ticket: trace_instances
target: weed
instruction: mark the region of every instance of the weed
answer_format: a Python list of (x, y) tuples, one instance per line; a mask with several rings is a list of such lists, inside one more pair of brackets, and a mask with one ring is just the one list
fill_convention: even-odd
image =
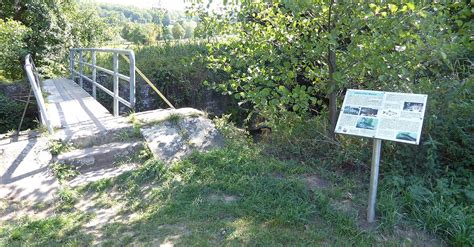
[(62, 209), (65, 210), (72, 209), (75, 203), (79, 200), (79, 196), (80, 196), (79, 192), (75, 190), (68, 187), (63, 187), (59, 189), (58, 194), (58, 198)]
[(110, 179), (101, 179), (101, 180), (94, 182), (90, 183), (79, 189), (79, 191), (83, 192), (85, 191), (89, 191), (97, 193), (102, 193), (106, 191), (108, 189), (112, 187), (113, 183), (114, 182)]
[(142, 126), (142, 124), (138, 118), (137, 118), (135, 113), (131, 113), (129, 116), (129, 121), (132, 123), (133, 127), (133, 135), (136, 137), (141, 137), (141, 133), (140, 130)]
[(115, 166), (120, 166), (133, 163), (139, 163), (147, 160), (151, 158), (152, 158), (152, 154), (148, 146), (143, 144), (140, 150), (132, 155), (127, 156), (116, 159), (114, 163)]
[(141, 160), (147, 160), (152, 158), (153, 156), (152, 152), (149, 148), (147, 144), (143, 145), (143, 148), (139, 151), (138, 158)]
[(80, 174), (78, 170), (77, 172), (77, 167), (70, 165), (58, 163), (54, 163), (51, 167), (53, 173), (59, 181), (61, 183), (72, 179), (78, 175)]
[[(197, 113), (192, 113), (188, 115), (188, 117), (193, 118), (197, 118), (201, 116), (201, 114)], [(207, 115), (206, 113), (205, 117)]]
[(72, 150), (72, 146), (61, 140), (52, 140), (49, 144), (50, 153), (53, 155), (58, 155), (64, 152), (66, 152)]
[(172, 125), (176, 125), (175, 126), (179, 124), (179, 122), (185, 117), (181, 114), (177, 113), (171, 113), (165, 121), (169, 121)]
[(135, 128), (135, 125), (132, 130), (128, 130), (128, 129), (123, 130), (118, 133), (117, 134), (118, 138), (123, 142), (128, 141), (139, 139), (141, 136), (141, 134), (139, 128)]

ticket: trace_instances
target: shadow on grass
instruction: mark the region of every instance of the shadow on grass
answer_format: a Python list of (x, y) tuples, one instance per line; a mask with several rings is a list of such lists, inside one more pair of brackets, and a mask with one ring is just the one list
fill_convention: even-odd
[[(296, 243), (304, 245), (332, 243), (370, 245), (375, 239), (368, 233), (359, 229), (353, 218), (335, 211), (330, 204), (329, 199), (321, 193), (309, 190), (301, 179), (290, 176), (297, 167), (257, 155), (254, 150), (243, 147), (240, 149), (226, 148), (203, 154), (196, 154), (187, 160), (166, 168), (159, 162), (149, 161), (140, 169), (118, 177), (112, 181), (92, 184), (83, 188), (83, 191), (94, 191), (100, 193), (108, 193), (111, 189), (122, 192), (126, 207), (120, 213), (125, 214), (140, 212), (140, 217), (126, 223), (111, 223), (103, 226), (104, 245), (143, 244), (157, 245), (167, 243), (190, 245), (239, 244), (252, 245), (282, 245)], [(285, 175), (286, 179), (274, 176), (275, 172)]]
[(308, 188), (301, 177), (302, 167), (295, 162), (282, 162), (262, 155), (257, 148), (246, 145), (235, 145), (205, 153), (196, 153), (186, 160), (167, 167), (160, 162), (153, 160), (146, 161), (139, 169), (125, 173), (117, 177), (98, 181), (79, 188), (75, 191), (83, 200), (94, 202), (96, 209), (110, 206), (115, 201), (119, 202), (120, 208), (117, 217), (111, 219), (121, 218), (126, 220), (115, 220), (93, 228), (94, 235), (86, 233), (87, 225), (93, 219), (94, 211), (87, 213), (75, 212), (74, 202), (66, 205), (68, 210), (63, 210), (61, 216), (55, 216), (44, 220), (19, 222), (11, 227), (0, 230), (0, 244), (11, 245), (87, 245), (99, 243), (105, 246), (179, 244), (187, 246), (226, 245), (263, 245), (268, 246), (297, 244), (302, 245), (370, 245), (377, 242), (372, 233), (362, 230), (357, 226), (356, 217), (344, 213), (332, 206), (331, 199), (322, 191)]

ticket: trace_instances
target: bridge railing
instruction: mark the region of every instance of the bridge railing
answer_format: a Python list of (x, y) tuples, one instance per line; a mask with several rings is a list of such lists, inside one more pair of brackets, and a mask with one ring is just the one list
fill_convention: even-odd
[[(84, 79), (92, 84), (92, 95), (95, 99), (97, 96), (97, 87), (112, 97), (113, 97), (113, 112), (114, 116), (119, 116), (119, 102), (134, 110), (136, 101), (135, 96), (135, 85), (136, 81), (135, 74), (135, 56), (133, 50), (99, 48), (74, 48), (70, 50), (70, 68), (71, 78), (74, 82), (75, 77), (79, 75), (79, 85), (83, 88)], [(97, 65), (97, 52), (106, 53), (112, 53), (113, 57), (112, 70), (101, 67)], [(113, 77), (113, 92), (97, 82), (97, 71), (100, 71), (110, 75)], [(129, 63), (129, 75), (124, 75), (119, 72), (119, 54), (128, 57)], [(128, 101), (125, 99), (119, 96), (119, 79), (129, 82), (129, 91), (130, 95)], [(90, 67), (92, 72), (89, 78), (84, 72), (84, 66)], [(90, 53), (91, 57), (91, 62), (86, 62), (85, 53)], [(79, 57), (77, 62), (75, 58), (77, 53)], [(79, 67), (76, 71), (76, 61)]]
[(49, 133), (52, 134), (53, 130), (52, 125), (47, 113), (45, 104), (41, 88), (40, 79), (39, 75), (37, 71), (34, 63), (30, 54), (25, 56), (25, 63), (24, 68), (28, 78), (30, 84), (38, 105), (40, 113), (40, 118), (41, 124), (47, 127)]

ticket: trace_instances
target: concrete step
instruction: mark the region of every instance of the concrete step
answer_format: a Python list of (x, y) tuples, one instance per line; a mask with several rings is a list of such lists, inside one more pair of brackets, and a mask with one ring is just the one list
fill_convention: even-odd
[(55, 158), (55, 161), (62, 164), (72, 165), (77, 167), (78, 171), (85, 172), (97, 170), (113, 166), (122, 159), (127, 159), (138, 153), (139, 150), (143, 147), (143, 143), (139, 140), (134, 142), (114, 142), (82, 149), (78, 149), (60, 154)]
[(141, 138), (139, 131), (134, 131), (133, 126), (126, 118), (119, 117), (117, 118), (111, 118), (101, 119), (95, 122), (84, 122), (70, 126), (67, 128), (57, 130), (54, 134), (53, 139), (67, 143), (78, 149), (101, 145), (114, 142), (120, 142), (133, 141)]
[[(137, 140), (142, 138), (140, 131), (134, 130), (133, 125), (128, 118), (122, 117), (105, 116), (100, 118), (80, 122), (70, 125), (66, 128), (57, 129), (53, 135), (53, 139), (62, 141), (80, 149), (104, 144), (114, 142), (121, 142)], [(206, 115), (202, 112), (192, 108), (182, 108), (180, 109), (160, 109), (137, 113), (135, 115), (138, 122), (143, 125), (155, 124), (159, 122), (165, 121), (175, 115), (179, 115), (179, 118), (192, 116), (196, 117)]]

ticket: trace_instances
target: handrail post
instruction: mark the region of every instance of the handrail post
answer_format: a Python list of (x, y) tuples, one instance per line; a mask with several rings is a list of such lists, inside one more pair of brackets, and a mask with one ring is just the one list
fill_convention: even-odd
[(96, 79), (97, 75), (96, 62), (96, 52), (94, 51), (92, 51), (92, 82), (93, 80), (92, 87), (92, 94), (95, 100), (97, 98), (96, 93), (96, 87), (95, 83), (97, 82)]
[(83, 72), (83, 63), (84, 61), (83, 56), (83, 52), (82, 48), (79, 52), (79, 57), (80, 55), (79, 62), (79, 72), (80, 76), (79, 80), (80, 84), (80, 87), (83, 88), (83, 76), (82, 78)]
[(135, 83), (136, 85), (135, 78), (135, 56), (133, 51), (130, 51), (129, 55), (130, 63), (129, 62), (130, 68), (130, 76), (129, 74), (130, 82), (130, 97), (129, 97), (132, 110), (135, 110), (135, 105), (136, 101), (135, 96)]
[(118, 101), (119, 93), (119, 86), (118, 67), (118, 54), (119, 53), (115, 52), (113, 54), (113, 69), (114, 73), (113, 78), (113, 94), (114, 92), (113, 107), (114, 115), (115, 117), (119, 116), (119, 99)]
[[(71, 77), (73, 80), (79, 75), (79, 79), (78, 83), (82, 89), (84, 86), (84, 80), (93, 83), (91, 87), (92, 91), (91, 93), (94, 98), (97, 99), (97, 88), (103, 91), (112, 97), (113, 97), (113, 116), (120, 116), (120, 103), (121, 103), (133, 110), (135, 110), (136, 102), (136, 73), (142, 75), (140, 71), (136, 66), (136, 60), (134, 52), (131, 50), (116, 49), (100, 48), (72, 48), (70, 51), (70, 61)], [(97, 54), (101, 52), (107, 52), (112, 53), (113, 57), (112, 66), (114, 66), (112, 70), (101, 67), (97, 65)], [(113, 76), (113, 88), (112, 90), (103, 86), (97, 82), (98, 76), (98, 70)], [(120, 96), (120, 79), (129, 82), (129, 100), (125, 99)], [(129, 64), (129, 75), (120, 73), (119, 66), (119, 58), (120, 54)], [(91, 74), (87, 75), (83, 73), (88, 73), (84, 66), (87, 66), (91, 68)], [(88, 59), (87, 52), (90, 52), (91, 56), (90, 60)], [(166, 99), (164, 100), (171, 105)], [(159, 93), (162, 98), (163, 96)]]
[(71, 80), (74, 81), (74, 55), (75, 57), (74, 53), (74, 50), (72, 49), (70, 49), (70, 72)]

